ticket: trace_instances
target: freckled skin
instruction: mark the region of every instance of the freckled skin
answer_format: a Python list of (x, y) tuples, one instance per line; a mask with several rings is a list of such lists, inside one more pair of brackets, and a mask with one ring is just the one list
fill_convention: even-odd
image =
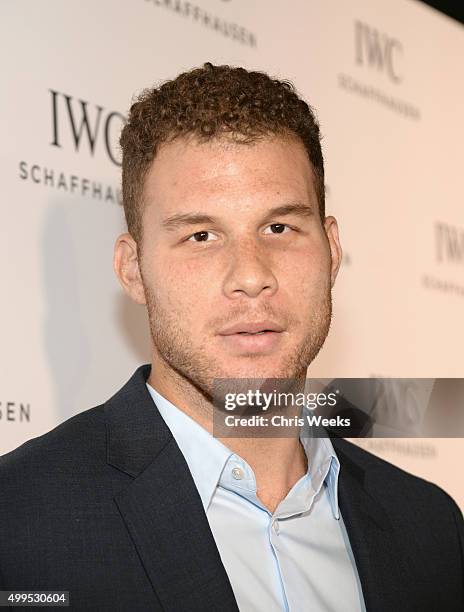
[[(252, 144), (235, 143), (224, 139), (201, 143), (193, 139), (179, 139), (161, 147), (145, 179), (144, 197), (142, 255), (128, 233), (119, 238), (115, 253), (115, 267), (122, 283), (134, 300), (147, 305), (152, 339), (152, 371), (150, 382), (161, 392), (171, 396), (200, 393), (209, 397), (214, 378), (293, 378), (303, 376), (325, 340), (331, 320), (331, 290), (337, 274), (341, 258), (336, 219), (328, 217), (321, 223), (313, 180), (312, 167), (302, 143), (296, 138), (268, 137)], [(231, 348), (217, 332), (236, 322), (272, 319), (284, 328), (275, 350), (259, 353)], [(217, 218), (213, 223), (203, 223), (167, 230), (162, 221), (177, 213), (202, 213)], [(312, 207), (313, 213), (305, 217), (291, 214), (264, 219), (270, 208), (296, 202)]]

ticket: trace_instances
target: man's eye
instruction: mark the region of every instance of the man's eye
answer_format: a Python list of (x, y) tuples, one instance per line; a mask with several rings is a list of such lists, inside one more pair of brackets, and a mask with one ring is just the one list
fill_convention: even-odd
[(188, 241), (197, 242), (207, 242), (208, 240), (208, 236), (213, 237), (213, 241), (217, 239), (213, 233), (208, 231), (200, 231), (191, 235), (188, 239)]
[[(276, 224), (272, 224), (265, 229), (271, 229), (271, 233), (278, 234), (286, 233), (284, 229), (290, 230), (292, 229), (288, 226), (289, 225), (274, 223)], [(264, 232), (267, 233), (269, 232)]]

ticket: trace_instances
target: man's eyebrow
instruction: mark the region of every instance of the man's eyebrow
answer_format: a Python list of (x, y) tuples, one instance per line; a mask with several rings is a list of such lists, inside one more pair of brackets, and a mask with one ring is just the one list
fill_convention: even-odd
[(314, 214), (314, 208), (309, 204), (305, 204), (298, 202), (293, 202), (295, 203), (290, 203), (273, 208), (268, 211), (265, 216), (264, 221), (268, 220), (273, 217), (279, 216), (279, 217), (287, 215), (294, 215), (304, 217), (310, 216)]
[(175, 230), (187, 226), (198, 224), (215, 224), (218, 220), (216, 217), (202, 213), (177, 213), (163, 220), (161, 225), (168, 230)]
[[(187, 226), (200, 224), (213, 225), (220, 221), (218, 217), (198, 212), (192, 213), (177, 213), (167, 218), (162, 221), (162, 227), (168, 230), (173, 231)], [(266, 212), (262, 223), (276, 216), (280, 217), (293, 214), (298, 216), (305, 217), (315, 214), (312, 205), (295, 202), (271, 208)]]

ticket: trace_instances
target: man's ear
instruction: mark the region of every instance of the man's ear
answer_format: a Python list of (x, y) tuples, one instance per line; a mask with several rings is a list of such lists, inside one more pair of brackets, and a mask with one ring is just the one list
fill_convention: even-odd
[(327, 216), (324, 221), (324, 227), (328, 240), (331, 253), (331, 285), (333, 288), (341, 263), (343, 254), (339, 239), (338, 226), (336, 219), (332, 216)]
[(114, 249), (113, 267), (120, 283), (127, 294), (138, 304), (146, 304), (146, 300), (140, 270), (140, 263), (138, 257), (138, 253), (137, 244), (129, 233), (124, 233), (117, 238)]

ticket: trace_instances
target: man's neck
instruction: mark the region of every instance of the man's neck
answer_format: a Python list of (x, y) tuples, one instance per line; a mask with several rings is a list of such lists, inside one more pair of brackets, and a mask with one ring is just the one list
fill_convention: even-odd
[(305, 451), (298, 437), (287, 437), (285, 438), (219, 438), (222, 442), (249, 464), (255, 475), (257, 487), (257, 495), (261, 501), (272, 513), (295, 484), (307, 471), (308, 466)]
[[(272, 437), (256, 438), (218, 438), (223, 444), (249, 464), (255, 475), (257, 487), (257, 494), (262, 503), (272, 512), (285, 497), (293, 486), (307, 472), (307, 461), (305, 451), (297, 435), (296, 436), (279, 438)], [(153, 388), (175, 406), (186, 414), (213, 435), (213, 406), (200, 391), (166, 365), (157, 361), (147, 381)]]

